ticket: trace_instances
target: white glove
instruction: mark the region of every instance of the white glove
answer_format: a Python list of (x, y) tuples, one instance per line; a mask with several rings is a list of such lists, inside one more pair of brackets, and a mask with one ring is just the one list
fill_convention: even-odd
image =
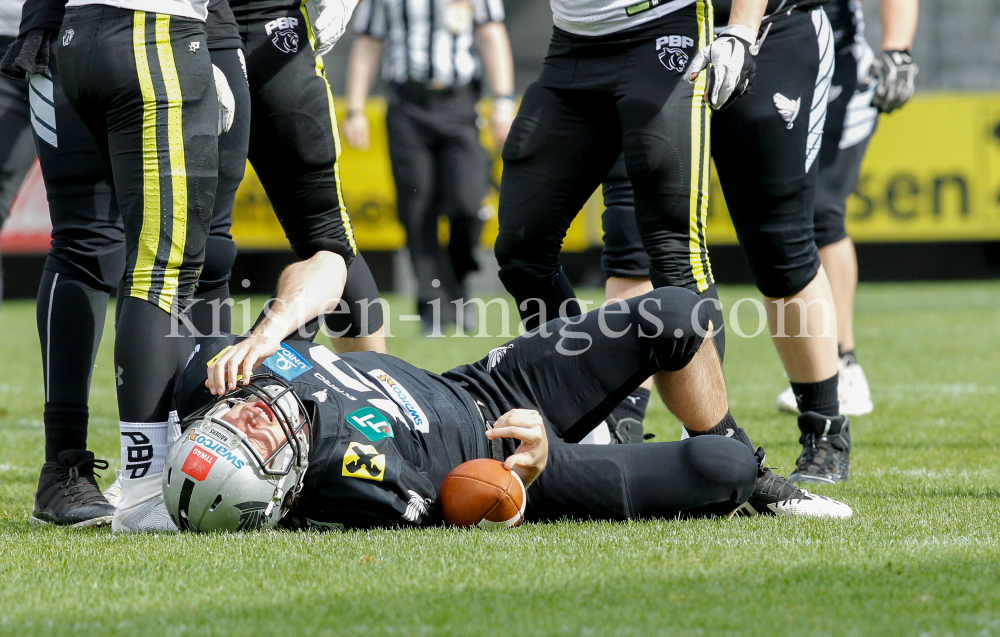
[(307, 7), (315, 36), (314, 53), (315, 57), (321, 57), (330, 51), (345, 32), (353, 11), (357, 4), (357, 0), (307, 0)]
[(718, 110), (724, 109), (749, 89), (753, 82), (755, 74), (755, 56), (759, 50), (759, 44), (754, 44), (755, 34), (748, 27), (741, 25), (733, 25), (723, 28), (713, 43), (699, 51), (692, 60), (685, 74), (686, 79), (693, 83), (702, 70), (708, 69), (708, 81), (706, 91), (706, 100), (711, 108)]
[(217, 66), (213, 64), (214, 79), (218, 98), (219, 108), (218, 134), (229, 131), (234, 121), (235, 109), (235, 100), (227, 80), (224, 74)]
[(919, 69), (908, 51), (894, 50), (896, 51), (884, 51), (877, 57), (863, 80), (863, 84), (869, 84), (873, 81), (877, 82), (874, 95), (871, 104), (883, 113), (889, 113), (906, 103), (912, 96), (914, 92), (914, 81)]

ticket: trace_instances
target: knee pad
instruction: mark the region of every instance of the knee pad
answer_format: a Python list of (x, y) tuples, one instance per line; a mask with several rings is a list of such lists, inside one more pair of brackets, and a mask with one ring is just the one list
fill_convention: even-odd
[(763, 295), (775, 298), (783, 298), (796, 294), (806, 287), (815, 277), (821, 264), (817, 247), (811, 232), (807, 241), (800, 232), (792, 230), (791, 235), (787, 232), (764, 232), (744, 234), (744, 247), (757, 287)]
[(209, 236), (206, 242), (205, 259), (201, 275), (199, 279), (198, 288), (199, 293), (224, 286), (228, 283), (237, 253), (235, 243), (231, 238), (219, 236)]
[(821, 207), (817, 205), (815, 216), (814, 235), (816, 246), (820, 248), (835, 244), (847, 237), (845, 221), (845, 213), (843, 209), (838, 210), (830, 205)]
[(748, 446), (734, 439), (716, 435), (702, 435), (687, 440), (686, 459), (692, 473), (692, 478), (706, 493), (707, 498), (714, 496), (725, 503), (731, 510), (748, 498), (756, 485), (758, 469), (758, 463), (753, 451)]
[(666, 371), (676, 371), (686, 366), (701, 347), (711, 314), (709, 302), (699, 303), (701, 297), (685, 288), (668, 287), (656, 289), (644, 295), (627, 301), (635, 316), (640, 335), (654, 338), (653, 348), (660, 369)]

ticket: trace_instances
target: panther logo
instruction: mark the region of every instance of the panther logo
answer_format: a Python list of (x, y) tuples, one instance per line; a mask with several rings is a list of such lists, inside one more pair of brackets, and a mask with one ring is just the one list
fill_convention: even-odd
[(689, 59), (688, 54), (680, 48), (662, 48), (659, 53), (659, 59), (666, 69), (678, 72), (683, 72), (687, 66)]
[(299, 37), (297, 33), (290, 29), (284, 29), (274, 33), (271, 41), (279, 50), (285, 53), (297, 53), (299, 44)]

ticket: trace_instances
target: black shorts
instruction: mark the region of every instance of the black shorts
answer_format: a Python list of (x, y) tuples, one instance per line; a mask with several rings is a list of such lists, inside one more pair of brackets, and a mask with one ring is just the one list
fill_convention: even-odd
[(186, 310), (191, 301), (202, 265), (218, 179), (218, 106), (204, 23), (196, 20), (102, 6), (68, 8), (61, 32), (66, 45), (56, 48), (64, 94), (96, 140), (101, 163), (111, 179), (124, 226), (126, 242), (125, 295), (148, 301), (166, 312)]
[(527, 89), (503, 151), (504, 168), (499, 205), (499, 235), (495, 247), (503, 283), (519, 302), (529, 298), (543, 298), (561, 272), (558, 257), (568, 226), (624, 150), (624, 162), (635, 190), (635, 216), (650, 262), (651, 277), (655, 286), (677, 286), (703, 293), (713, 284), (704, 234), (708, 199), (709, 110), (703, 101), (705, 74), (693, 85), (681, 77), (690, 57), (710, 41), (711, 5), (700, 1), (648, 24), (608, 36), (582, 37), (555, 30), (540, 78)]
[(713, 116), (712, 152), (729, 212), (760, 291), (770, 297), (786, 297), (797, 293), (814, 279), (820, 264), (813, 232), (813, 221), (818, 161), (834, 59), (832, 31), (822, 8), (776, 19), (757, 57), (756, 79), (751, 91)]
[[(528, 491), (527, 517), (531, 520), (584, 519), (621, 519), (674, 516), (680, 514), (726, 514), (747, 498), (756, 480), (756, 463), (750, 448), (736, 441), (714, 436), (703, 436), (680, 442), (621, 445), (583, 445), (575, 444), (604, 420), (625, 397), (656, 371), (673, 371), (683, 368), (697, 352), (710, 316), (707, 305), (689, 290), (665, 287), (631, 299), (602, 316), (597, 309), (572, 319), (556, 319), (493, 351), (481, 361), (445, 372), (443, 376), (464, 386), (490, 422), (511, 409), (532, 409), (541, 412), (549, 434), (550, 455), (547, 468)], [(492, 455), (500, 459), (514, 452), (515, 441), (505, 438)]]

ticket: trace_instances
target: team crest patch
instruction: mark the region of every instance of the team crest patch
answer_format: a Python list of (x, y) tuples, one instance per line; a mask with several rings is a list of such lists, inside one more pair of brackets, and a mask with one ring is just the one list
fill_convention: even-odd
[(284, 53), (297, 53), (299, 45), (299, 37), (295, 29), (298, 24), (298, 19), (293, 17), (280, 17), (265, 24), (265, 31), (276, 48)]
[(370, 441), (374, 442), (386, 438), (393, 438), (394, 434), (390, 423), (379, 411), (371, 407), (364, 407), (353, 412), (346, 417), (347, 422), (366, 437)]
[(379, 453), (375, 447), (351, 442), (344, 456), (342, 472), (342, 476), (372, 480), (382, 482), (384, 477), (386, 461), (385, 455)]
[(296, 378), (312, 368), (312, 365), (308, 362), (296, 352), (282, 343), (277, 352), (263, 361), (263, 365), (288, 381), (292, 381)]

